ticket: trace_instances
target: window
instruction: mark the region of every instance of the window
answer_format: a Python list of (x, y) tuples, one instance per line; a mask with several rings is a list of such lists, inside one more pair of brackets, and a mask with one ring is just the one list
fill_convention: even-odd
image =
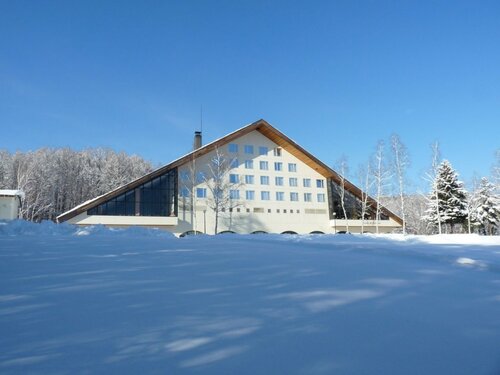
[(266, 161), (261, 161), (259, 162), (260, 170), (268, 170), (268, 162)]
[(318, 193), (317, 196), (317, 201), (320, 202), (325, 202), (325, 194), (322, 193)]
[(296, 163), (288, 163), (288, 171), (291, 172), (297, 172), (297, 167)]
[(186, 187), (182, 187), (181, 190), (181, 197), (189, 197), (190, 195), (190, 190)]
[(235, 190), (231, 189), (230, 192), (230, 199), (232, 199), (236, 200), (240, 199), (239, 190)]
[(255, 192), (252, 190), (247, 190), (246, 193), (246, 200), (254, 200), (255, 198)]
[(228, 151), (231, 153), (237, 153), (238, 151), (238, 145), (233, 143), (230, 143), (228, 147)]
[(239, 162), (237, 158), (233, 158), (230, 162), (230, 167), (233, 168), (238, 168), (239, 166)]
[(245, 178), (245, 183), (248, 184), (254, 184), (254, 176), (252, 175), (246, 175)]
[(324, 180), (320, 179), (318, 179), (317, 178), (316, 183), (317, 188), (324, 188)]
[(261, 175), (260, 180), (261, 185), (269, 185), (269, 176), (262, 176)]
[(297, 187), (298, 186), (298, 182), (297, 178), (289, 178), (289, 186), (293, 187)]
[(282, 154), (282, 149), (278, 147), (279, 148), (274, 148), (273, 152), (274, 156), (280, 157)]
[(138, 216), (164, 216), (177, 215), (177, 204), (178, 196), (182, 194), (178, 189), (178, 180), (179, 174), (178, 169), (174, 168), (150, 180), (137, 187), (105, 201), (94, 207), (87, 210), (87, 215), (97, 215)]
[(189, 172), (187, 171), (181, 171), (180, 174), (180, 178), (182, 181), (186, 181), (189, 180)]
[(245, 168), (248, 169), (253, 169), (253, 160), (245, 160)]
[(291, 192), (290, 195), (290, 200), (293, 201), (298, 201), (299, 199), (299, 194), (296, 192)]
[(207, 194), (207, 189), (205, 188), (197, 188), (196, 190), (196, 194), (197, 198), (206, 198)]
[(304, 178), (303, 181), (303, 186), (306, 187), (311, 187), (311, 179), (308, 178)]
[(261, 191), (261, 200), (270, 200), (270, 192), (268, 191)]
[(304, 193), (304, 201), (307, 202), (311, 202), (312, 200), (312, 194), (310, 193)]
[(284, 164), (280, 162), (276, 162), (275, 161), (274, 166), (275, 171), (282, 171), (283, 165), (281, 164)]
[(276, 200), (279, 201), (284, 201), (284, 192), (276, 192)]
[(275, 177), (275, 185), (278, 186), (283, 186), (284, 182), (284, 181), (283, 177)]
[(268, 153), (268, 147), (262, 146), (260, 146), (259, 149), (259, 155), (267, 155)]
[(245, 144), (244, 149), (245, 154), (253, 154), (254, 152), (254, 146), (252, 145), (246, 145)]
[(239, 175), (237, 174), (231, 174), (230, 173), (229, 178), (230, 183), (238, 183), (239, 181)]

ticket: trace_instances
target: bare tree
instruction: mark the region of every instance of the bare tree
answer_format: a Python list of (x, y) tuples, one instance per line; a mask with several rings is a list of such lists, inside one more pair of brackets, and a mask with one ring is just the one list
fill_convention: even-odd
[(376, 233), (379, 234), (379, 228), (381, 216), (381, 207), (380, 202), (383, 195), (386, 189), (391, 178), (391, 173), (389, 169), (386, 164), (385, 155), (385, 144), (383, 140), (380, 140), (377, 144), (375, 153), (372, 160), (373, 165), (371, 169), (373, 174), (373, 179), (375, 187), (375, 194), (377, 202), (376, 209), (376, 225)]
[(440, 150), (439, 143), (440, 142), (436, 141), (430, 145), (431, 149), (432, 155), (431, 167), (429, 171), (425, 173), (424, 179), (431, 185), (432, 190), (434, 193), (430, 200), (427, 195), (424, 195), (428, 202), (428, 204), (433, 202), (438, 225), (438, 233), (442, 235), (442, 226), (440, 210), (440, 205), (439, 190), (434, 186), (438, 172), (439, 167), (441, 160), (441, 155)]
[(340, 181), (338, 185), (334, 184), (335, 188), (340, 196), (340, 202), (343, 213), (344, 218), (346, 227), (346, 231), (349, 232), (349, 226), (347, 213), (346, 208), (346, 187), (345, 189), (346, 181), (346, 176), (348, 172), (348, 167), (347, 158), (344, 154), (337, 162), (337, 170), (339, 174)]
[(369, 196), (368, 193), (371, 189), (373, 183), (370, 162), (365, 165), (367, 166), (361, 165), (358, 168), (358, 179), (361, 187), (363, 187), (361, 191), (361, 233), (364, 233), (364, 225), (367, 215), (369, 209), (371, 205), (368, 200)]
[(467, 229), (469, 234), (473, 233), (472, 232), (472, 227), (475, 222), (475, 214), (480, 204), (478, 198), (479, 192), (480, 180), (477, 175), (473, 177), (471, 187), (468, 191), (467, 194), (466, 208), (467, 212)]
[[(193, 224), (193, 230), (196, 235), (198, 233), (197, 226), (197, 201), (196, 188), (198, 184), (205, 180), (201, 178), (197, 168), (196, 161), (193, 155), (189, 163), (186, 171), (181, 176), (181, 194), (183, 198), (183, 205), (184, 209), (188, 209), (191, 213), (191, 220)], [(185, 202), (187, 198), (188, 202)]]
[(497, 149), (495, 155), (495, 163), (493, 164), (491, 172), (492, 172), (492, 180), (495, 186), (496, 194), (500, 196), (500, 149)]
[(397, 181), (398, 192), (399, 196), (400, 204), (400, 210), (403, 223), (403, 234), (406, 234), (406, 219), (405, 198), (406, 176), (406, 171), (410, 163), (409, 158), (408, 152), (406, 146), (402, 142), (400, 138), (397, 134), (393, 134), (391, 138), (392, 162), (394, 171), (394, 175)]
[(210, 194), (207, 198), (207, 203), (209, 207), (214, 213), (215, 217), (214, 232), (216, 235), (218, 231), (220, 214), (227, 209), (231, 210), (240, 205), (239, 197), (233, 196), (234, 192), (239, 191), (238, 189), (242, 186), (242, 182), (231, 182), (229, 178), (230, 172), (232, 168), (232, 160), (227, 157), (216, 147), (215, 153), (208, 165), (208, 172), (204, 177), (207, 188)]

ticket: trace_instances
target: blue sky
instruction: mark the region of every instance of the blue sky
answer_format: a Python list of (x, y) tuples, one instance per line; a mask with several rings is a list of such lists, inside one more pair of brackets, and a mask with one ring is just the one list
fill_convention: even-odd
[(343, 154), (347, 155), (353, 176), (358, 165), (368, 159), (379, 139), (388, 139), (392, 133), (398, 133), (409, 150), (412, 161), (410, 176), (414, 188), (422, 185), (421, 176), (430, 163), (430, 143), (439, 140), (443, 157), (449, 159), (465, 181), (475, 174), (488, 175), (500, 142), (500, 1), (175, 1), (0, 1), (0, 147), (11, 151), (66, 146), (74, 148), (107, 147), (140, 155), (156, 164), (164, 164), (190, 150), (193, 131), (199, 127), (201, 104), (204, 112), (204, 141), (210, 141), (259, 118), (264, 118), (332, 167)]

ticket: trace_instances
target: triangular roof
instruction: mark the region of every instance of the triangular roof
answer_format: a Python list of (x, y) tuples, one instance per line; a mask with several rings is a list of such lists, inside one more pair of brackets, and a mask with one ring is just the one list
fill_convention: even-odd
[[(133, 189), (173, 168), (178, 167), (193, 159), (204, 155), (236, 139), (253, 131), (257, 131), (262, 134), (326, 178), (330, 178), (339, 185), (342, 179), (339, 174), (311, 154), (287, 136), (264, 120), (261, 119), (232, 132), (223, 137), (205, 145), (175, 160), (170, 163), (155, 170), (131, 182), (93, 199), (89, 200), (62, 214), (57, 217), (58, 222), (62, 222), (70, 219), (104, 202), (129, 190)], [(345, 189), (360, 199), (362, 199), (362, 191), (349, 181), (345, 180)], [(402, 224), (402, 219), (384, 207), (381, 207), (382, 211), (397, 222)], [(369, 197), (368, 200), (372, 205), (378, 204), (373, 198)]]

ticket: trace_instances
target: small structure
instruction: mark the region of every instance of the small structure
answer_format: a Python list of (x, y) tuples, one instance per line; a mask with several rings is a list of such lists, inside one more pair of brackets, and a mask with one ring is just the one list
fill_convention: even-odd
[(20, 218), (20, 210), (22, 202), (22, 199), (24, 199), (24, 193), (20, 190), (0, 190), (0, 220), (12, 220)]

